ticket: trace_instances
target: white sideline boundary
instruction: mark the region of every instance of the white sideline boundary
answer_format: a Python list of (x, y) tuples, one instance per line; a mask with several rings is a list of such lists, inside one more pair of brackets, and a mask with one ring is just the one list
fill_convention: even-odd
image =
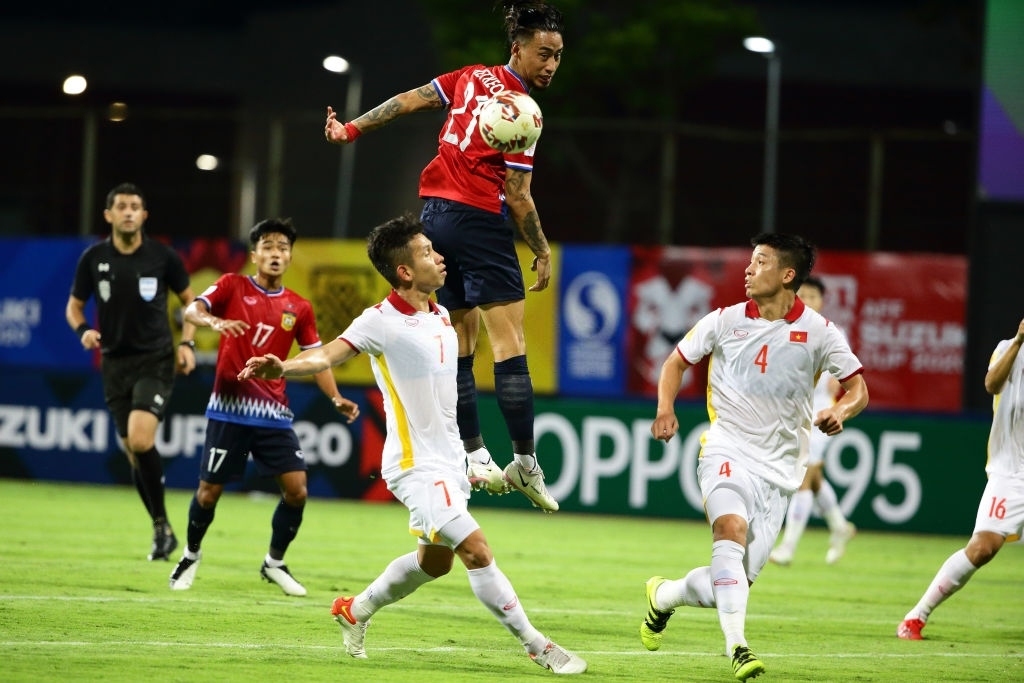
[[(0, 642), (0, 647), (13, 647), (60, 648), (74, 647), (83, 648), (130, 647), (271, 650), (344, 651), (344, 646), (340, 642), (336, 645), (302, 645), (290, 641), (277, 644), (231, 643), (192, 643), (169, 641), (147, 641), (131, 640), (109, 641), (33, 641), (6, 640)], [(864, 658), (881, 659), (955, 658), (982, 659), (1018, 659), (1024, 656), (1024, 652), (1004, 653), (923, 652), (919, 653), (841, 653), (829, 652), (829, 658), (852, 659)], [(723, 654), (706, 651), (692, 652), (681, 651), (665, 652), (649, 652), (636, 649), (620, 651), (573, 649), (577, 654), (589, 656), (616, 656), (703, 658), (724, 658)], [(372, 647), (372, 652), (449, 653), (479, 653), (479, 648), (457, 647), (385, 647)], [(776, 659), (792, 659), (821, 658), (820, 651), (804, 653), (783, 653), (769, 652), (759, 653), (760, 657)]]

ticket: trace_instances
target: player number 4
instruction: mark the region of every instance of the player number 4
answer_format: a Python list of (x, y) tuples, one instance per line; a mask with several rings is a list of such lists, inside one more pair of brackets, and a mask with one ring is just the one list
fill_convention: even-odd
[(754, 364), (760, 367), (760, 373), (765, 375), (767, 365), (768, 345), (763, 345), (757, 354), (754, 360)]

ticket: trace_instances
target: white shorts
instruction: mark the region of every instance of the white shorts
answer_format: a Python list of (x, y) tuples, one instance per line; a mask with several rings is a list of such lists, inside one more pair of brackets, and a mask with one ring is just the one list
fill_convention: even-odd
[(978, 507), (974, 532), (985, 531), (1001, 534), (1006, 537), (1007, 543), (1019, 540), (1024, 532), (1024, 479), (996, 476), (988, 480)]
[(399, 478), (393, 485), (389, 483), (389, 489), (410, 511), (410, 533), (418, 538), (421, 544), (444, 545), (454, 550), (460, 544), (474, 531), (481, 528), (469, 512), (467, 503), (471, 492), (470, 484), (465, 475), (441, 475), (435, 472), (418, 473), (412, 472)]
[(821, 431), (816, 427), (812, 427), (809, 443), (808, 456), (806, 463), (807, 467), (823, 464), (825, 452), (829, 444), (830, 437)]
[(734, 459), (714, 455), (701, 457), (698, 464), (698, 478), (708, 520), (712, 525), (717, 518), (728, 513), (742, 516), (747, 522), (746, 552), (744, 558), (744, 567), (749, 581), (753, 582), (763, 568), (782, 528), (791, 496), (773, 484), (750, 472)]

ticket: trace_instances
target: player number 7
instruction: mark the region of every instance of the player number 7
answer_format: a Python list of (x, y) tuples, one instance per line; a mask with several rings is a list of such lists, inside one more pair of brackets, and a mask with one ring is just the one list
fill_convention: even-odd
[(440, 486), (445, 496), (446, 506), (451, 507), (451, 500), (450, 495), (447, 489), (446, 484), (443, 480), (439, 480), (434, 482), (434, 486)]

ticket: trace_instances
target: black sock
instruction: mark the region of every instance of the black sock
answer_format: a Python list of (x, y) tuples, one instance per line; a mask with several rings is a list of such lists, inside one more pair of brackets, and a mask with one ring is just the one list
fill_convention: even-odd
[(196, 497), (194, 496), (190, 504), (189, 513), (189, 522), (187, 532), (187, 546), (189, 551), (195, 553), (199, 551), (202, 541), (207, 531), (215, 516), (215, 506), (207, 509), (200, 506)]
[(138, 468), (132, 465), (130, 469), (133, 484), (151, 519), (153, 518), (151, 507)]
[(474, 355), (463, 356), (457, 359), (457, 410), (456, 415), (460, 436), (464, 441), (475, 437), (479, 437), (481, 433), (477, 404), (477, 393), (473, 371)]
[(139, 477), (148, 501), (148, 509), (154, 521), (162, 518), (166, 519), (163, 475), (161, 459), (157, 448), (153, 447), (146, 451), (135, 454)]
[[(497, 401), (505, 422), (516, 453), (532, 454), (534, 435), (534, 406), (532, 381), (527, 367), (526, 355), (521, 355), (494, 364), (495, 388)], [(528, 451), (520, 450), (529, 447)]]
[(302, 521), (304, 510), (304, 505), (300, 507), (294, 507), (287, 504), (281, 498), (272, 518), (272, 534), (269, 553), (273, 559), (282, 560), (287, 548), (296, 536)]

